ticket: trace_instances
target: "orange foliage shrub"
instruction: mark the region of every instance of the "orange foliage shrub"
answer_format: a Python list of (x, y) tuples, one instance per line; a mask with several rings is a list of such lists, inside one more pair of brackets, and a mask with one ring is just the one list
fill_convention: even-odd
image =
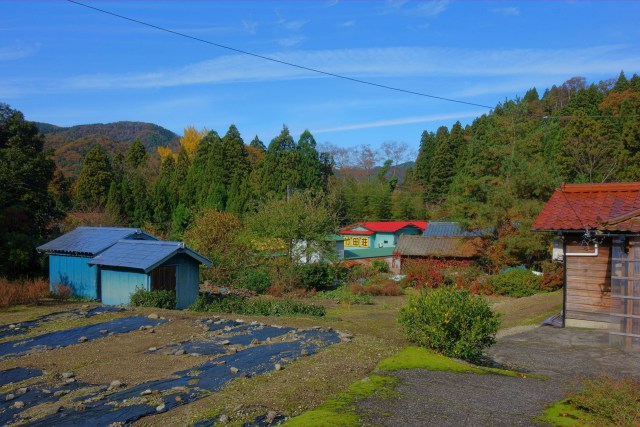
[(13, 305), (24, 304), (34, 305), (39, 304), (41, 300), (49, 295), (49, 287), (48, 282), (42, 279), (23, 279), (14, 281), (10, 281), (5, 278), (0, 278), (0, 308), (6, 308)]
[(71, 297), (72, 293), (72, 289), (66, 285), (58, 284), (56, 288), (56, 297), (61, 300), (65, 301), (69, 299)]
[(541, 290), (546, 291), (553, 291), (562, 287), (564, 282), (564, 270), (563, 265), (555, 262), (547, 261), (542, 264), (543, 275), (540, 287)]

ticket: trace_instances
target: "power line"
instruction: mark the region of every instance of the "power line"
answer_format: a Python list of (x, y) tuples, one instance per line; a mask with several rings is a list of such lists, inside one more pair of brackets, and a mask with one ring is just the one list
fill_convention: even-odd
[(485, 108), (489, 109), (493, 109), (493, 107), (481, 104), (458, 100), (424, 93), (385, 85), (350, 77), (335, 73), (324, 71), (314, 68), (293, 63), (262, 55), (207, 40), (193, 36), (129, 17), (112, 12), (72, 0), (66, 0), (71, 3), (109, 15), (152, 28), (175, 35), (214, 46), (257, 58), (308, 71), (357, 83), (414, 95), (455, 103)]

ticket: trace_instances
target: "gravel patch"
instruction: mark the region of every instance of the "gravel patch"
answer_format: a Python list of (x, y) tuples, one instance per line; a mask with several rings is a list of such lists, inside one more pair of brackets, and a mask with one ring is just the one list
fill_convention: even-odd
[(545, 376), (549, 379), (511, 377), (494, 374), (466, 374), (418, 369), (397, 371), (389, 374), (401, 380), (401, 384), (396, 389), (400, 394), (390, 398), (369, 398), (358, 403), (358, 410), (365, 425), (400, 426), (542, 426), (535, 418), (542, 415), (545, 405), (562, 399), (566, 391), (577, 387), (582, 379), (596, 377), (604, 373), (613, 376), (633, 376), (640, 379), (640, 353), (626, 350), (608, 345), (608, 332), (602, 331), (538, 327), (533, 329), (514, 329), (502, 337), (486, 354), (498, 364), (516, 370)]

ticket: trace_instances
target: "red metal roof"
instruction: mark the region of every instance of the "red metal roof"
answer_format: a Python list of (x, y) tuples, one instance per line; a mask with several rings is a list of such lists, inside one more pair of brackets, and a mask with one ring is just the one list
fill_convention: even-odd
[(348, 234), (363, 233), (360, 231), (353, 231), (352, 229), (361, 226), (373, 232), (395, 232), (407, 226), (414, 226), (423, 231), (427, 228), (427, 221), (380, 221), (378, 222), (359, 222), (346, 227), (340, 230), (340, 234)]
[(613, 231), (640, 231), (640, 221), (634, 221), (635, 216), (640, 216), (640, 211), (634, 216), (634, 211), (640, 210), (640, 182), (632, 183), (586, 184), (564, 184), (561, 188), (557, 189), (533, 223), (532, 228), (538, 230), (581, 230), (598, 228)]

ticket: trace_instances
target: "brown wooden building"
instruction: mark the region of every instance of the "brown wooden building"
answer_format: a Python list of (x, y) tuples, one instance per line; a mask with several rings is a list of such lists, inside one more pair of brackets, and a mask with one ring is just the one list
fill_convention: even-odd
[(640, 345), (640, 183), (613, 183), (609, 184), (565, 184), (555, 192), (532, 225), (533, 230), (555, 232), (560, 238), (565, 269), (563, 325), (573, 327), (608, 328), (613, 341), (621, 341), (626, 344)]

